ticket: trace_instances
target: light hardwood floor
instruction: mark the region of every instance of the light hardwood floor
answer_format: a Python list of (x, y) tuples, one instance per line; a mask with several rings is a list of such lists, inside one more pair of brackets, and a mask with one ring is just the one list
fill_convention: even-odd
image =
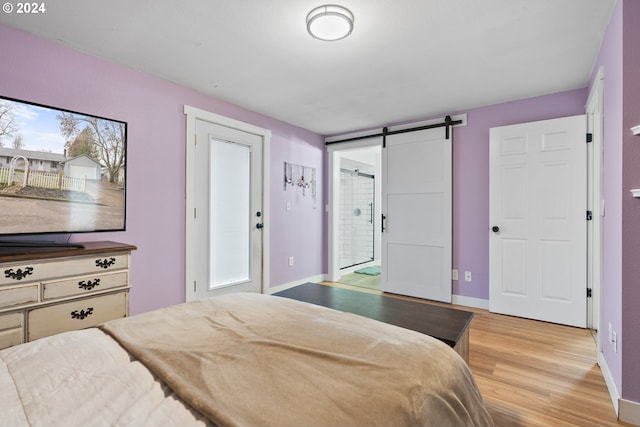
[[(491, 313), (486, 310), (446, 304), (446, 306), (476, 313), (470, 325), (470, 366), (488, 408), (494, 418), (496, 427), (615, 426), (630, 426), (617, 420), (601, 371), (596, 362), (596, 344), (589, 330), (570, 327)], [(328, 282), (323, 284), (358, 290), (362, 288)], [(404, 297), (399, 297), (427, 303), (432, 302)]]

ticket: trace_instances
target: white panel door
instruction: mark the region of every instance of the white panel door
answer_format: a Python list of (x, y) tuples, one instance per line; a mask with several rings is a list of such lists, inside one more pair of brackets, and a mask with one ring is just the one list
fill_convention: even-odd
[(490, 311), (580, 327), (586, 326), (587, 243), (587, 173), (586, 116), (571, 117), (493, 128), (490, 132)]
[(262, 232), (263, 223), (262, 200), (262, 136), (201, 120), (196, 120), (196, 142), (194, 151), (195, 175), (194, 213), (195, 243), (195, 275), (192, 292), (188, 299), (199, 299), (219, 294), (242, 291), (247, 292), (262, 292), (263, 247)]
[(381, 287), (383, 291), (393, 293), (446, 302), (451, 302), (452, 187), (452, 160), (451, 139), (445, 139), (445, 128), (437, 128), (388, 136), (382, 152), (382, 228), (382, 268)]

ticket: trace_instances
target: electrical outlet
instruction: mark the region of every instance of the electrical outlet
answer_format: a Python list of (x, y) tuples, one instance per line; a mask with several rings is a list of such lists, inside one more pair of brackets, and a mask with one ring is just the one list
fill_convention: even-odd
[(289, 267), (295, 266), (294, 265), (294, 257), (292, 256), (291, 255), (288, 259), (288, 263)]
[(472, 280), (472, 273), (469, 271), (465, 271), (465, 275), (464, 278), (465, 282), (471, 282)]
[(451, 275), (451, 279), (454, 280), (458, 280), (458, 271), (457, 269), (453, 269)]
[(615, 331), (613, 331), (612, 334), (612, 339), (613, 349), (617, 354), (617, 335)]

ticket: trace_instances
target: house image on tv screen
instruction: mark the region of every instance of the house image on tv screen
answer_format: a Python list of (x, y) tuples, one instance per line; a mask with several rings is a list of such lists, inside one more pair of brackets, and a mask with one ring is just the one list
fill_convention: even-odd
[(73, 178), (84, 178), (93, 180), (97, 180), (101, 179), (101, 164), (84, 154), (64, 161), (64, 175)]
[(101, 164), (86, 154), (82, 154), (71, 158), (66, 158), (66, 149), (64, 154), (0, 147), (0, 184), (10, 185), (17, 184), (23, 187), (27, 186), (84, 192), (87, 190), (86, 181), (100, 181), (103, 177), (103, 168)]
[[(0, 168), (9, 168), (12, 159), (16, 157), (28, 160), (30, 169), (37, 171), (53, 173), (63, 172), (62, 167), (66, 159), (65, 154), (29, 150), (0, 147)], [(22, 161), (19, 165), (22, 166)]]

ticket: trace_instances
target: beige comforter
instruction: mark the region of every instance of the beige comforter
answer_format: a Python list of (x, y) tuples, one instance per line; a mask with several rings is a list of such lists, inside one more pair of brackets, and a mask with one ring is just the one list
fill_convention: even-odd
[(492, 426), (467, 365), (449, 347), (430, 337), (358, 316), (282, 298), (251, 294), (236, 294), (199, 302), (184, 304), (107, 323), (102, 328), (118, 338), (122, 345), (98, 328), (64, 333), (0, 351), (0, 426), (207, 426), (333, 426)]
[(233, 294), (207, 300), (183, 304), (129, 318), (109, 322), (101, 327), (162, 380), (186, 402), (217, 426), (427, 426), (487, 426), (492, 424), (470, 371), (464, 361), (448, 346), (431, 337), (366, 318), (288, 299), (256, 294)]

